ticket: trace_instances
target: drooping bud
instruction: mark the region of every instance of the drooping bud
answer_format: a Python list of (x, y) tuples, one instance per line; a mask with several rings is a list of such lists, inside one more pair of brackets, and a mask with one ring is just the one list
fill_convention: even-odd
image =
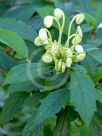
[(73, 38), (72, 43), (74, 45), (75, 45), (79, 44), (82, 40), (82, 39), (77, 33), (76, 36)]
[(83, 53), (78, 54), (76, 58), (77, 58), (78, 61), (81, 61), (85, 58), (86, 54), (85, 52)]
[(47, 63), (51, 63), (52, 61), (53, 60), (51, 55), (46, 53), (46, 55), (45, 53), (42, 57), (43, 62)]
[(77, 14), (76, 17), (76, 23), (79, 24), (80, 24), (84, 21), (85, 17), (83, 13), (79, 13), (81, 14)]
[(72, 58), (67, 58), (66, 63), (67, 67), (71, 67), (72, 62)]
[(50, 28), (51, 27), (53, 23), (53, 19), (52, 16), (46, 16), (44, 19), (44, 23), (45, 27)]
[(75, 49), (77, 52), (78, 53), (84, 53), (84, 50), (82, 46), (80, 45), (75, 45)]
[(58, 19), (60, 20), (63, 16), (63, 11), (61, 9), (57, 8), (54, 10), (54, 16)]
[(77, 32), (80, 37), (82, 38), (83, 36), (83, 34), (80, 26), (77, 27)]
[(42, 39), (41, 41), (40, 37), (36, 37), (34, 41), (34, 44), (37, 46), (41, 46), (42, 44)]
[(47, 34), (47, 33), (45, 29), (46, 28), (42, 28), (41, 30), (40, 28), (39, 35), (40, 39), (44, 42), (47, 41), (47, 37), (48, 39)]

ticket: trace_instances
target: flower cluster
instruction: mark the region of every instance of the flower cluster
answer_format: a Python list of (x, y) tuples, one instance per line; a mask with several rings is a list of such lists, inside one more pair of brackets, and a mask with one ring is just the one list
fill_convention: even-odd
[[(35, 45), (38, 46), (44, 45), (46, 51), (44, 55), (42, 57), (42, 61), (46, 63), (49, 63), (54, 62), (55, 66), (55, 70), (59, 72), (65, 72), (66, 69), (71, 67), (72, 63), (81, 61), (82, 60), (85, 58), (86, 54), (83, 48), (80, 44), (81, 40), (82, 42), (83, 34), (80, 25), (84, 20), (85, 17), (84, 14), (80, 13), (73, 17), (69, 25), (68, 31), (68, 35), (67, 38), (66, 43), (62, 44), (62, 35), (65, 23), (65, 17), (64, 13), (61, 9), (57, 8), (54, 11), (54, 16), (47, 16), (44, 18), (44, 22), (45, 28), (40, 29), (38, 37), (34, 40)], [(53, 40), (51, 34), (47, 28), (50, 28), (55, 20), (58, 25), (59, 29), (59, 35), (58, 40)], [(71, 35), (71, 31), (72, 25), (74, 21), (76, 22), (77, 26), (76, 33)]]

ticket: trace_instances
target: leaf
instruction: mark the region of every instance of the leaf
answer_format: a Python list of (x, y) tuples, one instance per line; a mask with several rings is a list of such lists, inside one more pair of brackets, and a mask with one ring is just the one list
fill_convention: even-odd
[(35, 14), (35, 10), (36, 6), (34, 5), (21, 6), (17, 5), (19, 6), (13, 6), (15, 7), (11, 8), (8, 10), (6, 12), (3, 16), (3, 17), (8, 18), (6, 17), (10, 18), (14, 18), (18, 20), (27, 21), (33, 14), (34, 12)]
[(17, 61), (13, 59), (13, 58), (9, 56), (4, 52), (1, 52), (0, 50), (0, 68), (4, 70), (8, 70), (12, 68), (13, 66), (17, 65)]
[(100, 63), (102, 63), (102, 50), (98, 48), (88, 51), (88, 54), (94, 58), (94, 59)]
[(0, 29), (0, 42), (1, 42), (12, 48), (14, 50), (22, 57), (28, 57), (28, 50), (26, 45), (22, 38), (17, 34), (16, 33), (9, 30), (4, 29)]
[(78, 111), (80, 115), (85, 122), (85, 123), (89, 124), (93, 116), (94, 112), (95, 110), (96, 112), (96, 91), (92, 82), (85, 73), (76, 71), (72, 71), (74, 72), (71, 72), (71, 81), (70, 86), (71, 94), (70, 98), (72, 103), (74, 103), (76, 111)]
[(35, 117), (36, 118), (32, 117), (31, 121), (27, 124), (24, 130), (23, 135), (25, 135), (28, 130), (31, 131), (29, 130), (33, 130), (33, 128), (41, 123), (42, 123), (55, 114), (59, 112), (62, 107), (66, 104), (67, 101), (68, 103), (69, 95), (68, 90), (64, 88), (65, 89), (61, 89), (54, 92), (51, 92), (47, 97), (42, 100), (41, 99), (41, 104), (38, 110), (37, 111), (36, 115), (35, 116)]
[(21, 109), (26, 98), (27, 98), (27, 94), (21, 93), (16, 93), (14, 94), (13, 94), (7, 99), (2, 111), (0, 115), (0, 124), (2, 125), (6, 123), (10, 120), (12, 120), (17, 113), (20, 112)]
[(84, 13), (85, 15), (85, 20), (91, 24), (92, 24), (93, 28), (96, 28), (97, 27), (97, 23), (95, 18), (90, 14), (86, 13)]
[(34, 84), (35, 83), (37, 82), (33, 82), (33, 80), (41, 76), (42, 72), (43, 74), (49, 72), (50, 70), (50, 66), (46, 66), (42, 65), (39, 63), (34, 63), (28, 64), (30, 63), (23, 63), (25, 64), (20, 64), (12, 68), (10, 72), (8, 72), (8, 74), (5, 80), (4, 85), (9, 84), (13, 84), (28, 81), (32, 81), (30, 82)]
[(70, 132), (69, 127), (69, 122), (67, 114), (68, 116), (68, 110), (66, 109), (64, 110), (63, 110), (58, 114), (57, 121), (54, 133), (54, 136), (69, 136), (70, 134), (70, 133), (69, 130)]
[(0, 18), (0, 27), (6, 29), (8, 29), (17, 33), (18, 34), (24, 39), (31, 41), (33, 41), (37, 35), (36, 31), (35, 30), (35, 29), (30, 26), (29, 26), (23, 22), (21, 21), (17, 21), (13, 19), (6, 18), (4, 19)]

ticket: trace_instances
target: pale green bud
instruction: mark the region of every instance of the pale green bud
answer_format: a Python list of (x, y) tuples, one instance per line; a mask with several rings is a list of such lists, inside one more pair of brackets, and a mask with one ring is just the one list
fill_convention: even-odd
[(41, 28), (43, 29), (40, 29), (39, 34), (39, 36), (42, 41), (42, 43), (47, 44), (48, 42), (47, 32), (46, 32), (45, 28)]
[(72, 50), (69, 48), (67, 48), (65, 52), (66, 56), (68, 57), (72, 57)]
[(46, 55), (45, 53), (42, 57), (43, 62), (47, 63), (51, 63), (52, 61), (53, 60), (51, 55), (46, 53)]
[(72, 44), (75, 45), (79, 44), (82, 40), (82, 39), (77, 33), (74, 38), (72, 40)]
[(75, 45), (75, 49), (77, 52), (78, 53), (84, 53), (84, 50), (82, 46), (80, 45)]
[(72, 58), (67, 58), (66, 62), (66, 66), (69, 67), (71, 67), (72, 63)]
[(80, 26), (77, 27), (77, 32), (80, 37), (82, 38), (83, 36), (83, 34)]
[(57, 67), (58, 67), (58, 71), (61, 71), (62, 62), (61, 58), (58, 62)]
[(45, 27), (50, 28), (52, 26), (53, 22), (53, 17), (51, 16), (46, 16), (44, 19), (44, 23)]
[(42, 44), (42, 39), (41, 41), (40, 37), (36, 37), (34, 41), (34, 44), (37, 46), (41, 46)]
[(77, 58), (77, 61), (81, 61), (86, 57), (86, 53), (85, 52), (83, 53), (78, 54), (76, 58)]
[(66, 66), (66, 65), (63, 61), (62, 63), (62, 72), (65, 72)]
[(54, 10), (54, 16), (58, 19), (60, 20), (63, 16), (63, 11), (61, 9), (57, 8)]
[(52, 46), (51, 54), (54, 55), (56, 55), (58, 53), (59, 49), (59, 45), (56, 43), (55, 42)]
[(79, 24), (80, 24), (84, 21), (85, 17), (83, 13), (79, 13), (81, 14), (77, 14), (76, 17), (76, 23)]

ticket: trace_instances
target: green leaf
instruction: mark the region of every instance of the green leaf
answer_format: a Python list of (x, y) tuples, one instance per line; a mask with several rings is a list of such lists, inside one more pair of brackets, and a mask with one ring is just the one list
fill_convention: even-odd
[(54, 92), (51, 92), (47, 97), (42, 100), (41, 99), (41, 104), (38, 110), (37, 111), (36, 116), (35, 114), (35, 119), (33, 116), (31, 120), (28, 124), (27, 124), (24, 130), (23, 135), (25, 135), (28, 130), (32, 130), (36, 126), (45, 121), (56, 113), (58, 113), (63, 106), (68, 102), (69, 96), (68, 90), (64, 88), (65, 89), (61, 89)]
[(21, 82), (30, 81), (32, 82), (30, 83), (36, 83), (34, 82), (33, 81), (33, 80), (41, 76), (42, 72), (43, 74), (48, 72), (50, 71), (49, 67), (50, 69), (50, 66), (41, 65), (40, 63), (34, 63), (28, 64), (30, 63), (23, 63), (25, 64), (20, 64), (12, 68), (10, 72), (8, 72), (8, 74), (5, 80), (4, 85), (7, 84), (16, 84)]
[(69, 122), (67, 114), (68, 116), (68, 110), (66, 109), (64, 110), (62, 110), (58, 115), (55, 129), (54, 134), (54, 136), (69, 136), (70, 132), (69, 127)]
[(85, 20), (90, 23), (93, 27), (94, 28), (98, 27), (97, 26), (97, 23), (95, 18), (91, 15), (87, 13), (83, 13), (85, 14)]
[(2, 16), (4, 17), (8, 18), (6, 17), (10, 18), (14, 18), (18, 20), (27, 21), (31, 16), (32, 18), (33, 13), (35, 13), (35, 10), (36, 6), (34, 5), (29, 5), (25, 6), (17, 6), (13, 7), (13, 9), (6, 10), (8, 11)]
[(96, 71), (95, 76), (95, 81), (97, 82), (101, 80), (102, 78), (102, 68), (98, 68)]
[(76, 71), (72, 71), (74, 72), (71, 72), (71, 82), (70, 84), (71, 96), (70, 98), (72, 103), (74, 103), (76, 111), (78, 111), (83, 120), (87, 123), (91, 123), (90, 122), (93, 116), (94, 112), (95, 110), (96, 112), (96, 91), (92, 82), (85, 73)]
[(1, 42), (12, 48), (14, 50), (22, 57), (28, 57), (28, 50), (26, 45), (22, 38), (17, 34), (14, 32), (4, 29), (0, 29), (0, 42)]
[(102, 63), (102, 50), (97, 48), (89, 51), (88, 50), (88, 54), (94, 58), (94, 59), (100, 63)]
[(33, 41), (37, 35), (36, 31), (35, 30), (35, 29), (30, 26), (29, 26), (23, 22), (21, 21), (17, 21), (13, 19), (6, 18), (4, 19), (0, 18), (0, 27), (6, 29), (8, 29), (17, 33), (18, 34), (24, 39), (31, 41)]
[(27, 94), (21, 93), (17, 94), (19, 93), (14, 93), (16, 94), (13, 94), (7, 99), (2, 111), (0, 115), (0, 124), (2, 125), (6, 123), (10, 120), (12, 120), (17, 113), (20, 112), (21, 109), (26, 98), (27, 98)]

